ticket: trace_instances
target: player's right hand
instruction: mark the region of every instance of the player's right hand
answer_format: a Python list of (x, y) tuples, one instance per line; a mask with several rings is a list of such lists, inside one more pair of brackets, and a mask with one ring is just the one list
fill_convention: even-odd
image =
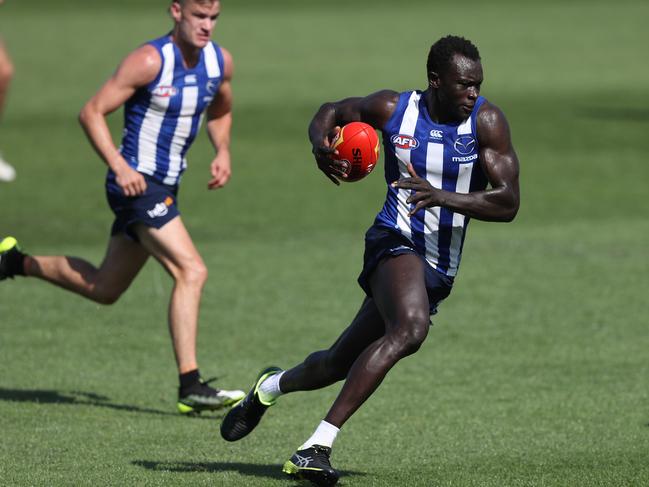
[(312, 151), (319, 169), (336, 185), (340, 185), (340, 182), (338, 178), (342, 178), (346, 177), (343, 163), (334, 158), (338, 155), (338, 151), (332, 148), (332, 142), (341, 130), (339, 126), (336, 126), (328, 137), (324, 137), (322, 145), (314, 145)]
[(143, 175), (127, 165), (116, 173), (116, 181), (124, 193), (128, 197), (137, 196), (143, 194), (146, 190), (147, 186), (146, 181)]

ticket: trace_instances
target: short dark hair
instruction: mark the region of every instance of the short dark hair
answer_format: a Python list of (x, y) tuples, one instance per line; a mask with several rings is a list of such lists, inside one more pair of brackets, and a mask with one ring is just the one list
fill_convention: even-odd
[(462, 37), (450, 35), (443, 37), (433, 44), (430, 49), (427, 61), (427, 73), (429, 78), (431, 72), (435, 72), (439, 74), (447, 69), (450, 64), (451, 60), (455, 54), (460, 54), (475, 61), (480, 61), (480, 55), (476, 46), (470, 41)]

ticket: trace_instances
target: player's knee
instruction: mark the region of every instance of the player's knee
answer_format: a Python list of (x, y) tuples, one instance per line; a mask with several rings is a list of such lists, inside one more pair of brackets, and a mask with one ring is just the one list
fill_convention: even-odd
[(202, 288), (208, 277), (208, 271), (206, 266), (201, 262), (192, 262), (179, 270), (176, 280), (180, 280), (190, 286)]
[(398, 355), (405, 356), (415, 353), (421, 347), (427, 336), (429, 328), (429, 317), (426, 313), (413, 312), (409, 313), (402, 326), (398, 327), (396, 331), (391, 334), (391, 338), (396, 347)]

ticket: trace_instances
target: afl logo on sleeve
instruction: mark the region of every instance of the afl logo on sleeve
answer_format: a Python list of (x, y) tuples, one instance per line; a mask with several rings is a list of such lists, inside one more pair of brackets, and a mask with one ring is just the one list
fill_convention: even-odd
[(407, 150), (411, 150), (416, 149), (419, 145), (419, 141), (415, 138), (411, 136), (402, 134), (394, 134), (390, 139), (393, 145), (397, 148)]

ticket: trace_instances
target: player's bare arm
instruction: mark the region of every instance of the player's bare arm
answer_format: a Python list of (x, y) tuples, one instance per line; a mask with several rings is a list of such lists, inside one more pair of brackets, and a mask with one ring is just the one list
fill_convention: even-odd
[(519, 206), (519, 162), (511, 142), (509, 126), (503, 113), (498, 107), (487, 102), (481, 108), (477, 118), (477, 131), (480, 148), (480, 161), (491, 187), (487, 190), (462, 194), (435, 188), (427, 181), (416, 174), (412, 166), (407, 167), (411, 177), (395, 181), (392, 185), (398, 188), (413, 190), (416, 192), (406, 201), (416, 204), (410, 213), (411, 215), (424, 208), (440, 206), (476, 219), (487, 221), (511, 221), (517, 213)]
[(313, 147), (312, 151), (316, 160), (319, 169), (333, 182), (337, 185), (341, 184), (338, 178), (344, 178), (345, 174), (342, 164), (331, 157), (337, 153), (331, 146), (333, 140), (340, 131), (341, 126), (354, 121), (361, 121), (381, 130), (387, 122), (394, 111), (399, 97), (398, 93), (390, 90), (383, 90), (364, 97), (351, 97), (337, 102), (327, 103), (322, 105), (310, 123), (308, 131), (310, 141)]
[(233, 99), (231, 82), (234, 70), (232, 56), (225, 48), (221, 47), (224, 61), (224, 68), (223, 79), (215, 96), (207, 110), (207, 130), (209, 138), (216, 151), (216, 155), (210, 166), (211, 177), (208, 183), (208, 189), (216, 189), (222, 187), (229, 181), (231, 174), (231, 166), (230, 143), (232, 120), (232, 109)]
[(79, 120), (89, 140), (98, 154), (116, 175), (116, 180), (126, 196), (135, 196), (143, 193), (147, 187), (143, 175), (131, 168), (120, 154), (113, 140), (106, 122), (106, 116), (122, 106), (135, 92), (139, 88), (153, 81), (161, 68), (161, 59), (155, 48), (149, 44), (137, 49), (127, 56), (119, 66), (116, 71), (90, 100), (85, 104), (80, 113)]

